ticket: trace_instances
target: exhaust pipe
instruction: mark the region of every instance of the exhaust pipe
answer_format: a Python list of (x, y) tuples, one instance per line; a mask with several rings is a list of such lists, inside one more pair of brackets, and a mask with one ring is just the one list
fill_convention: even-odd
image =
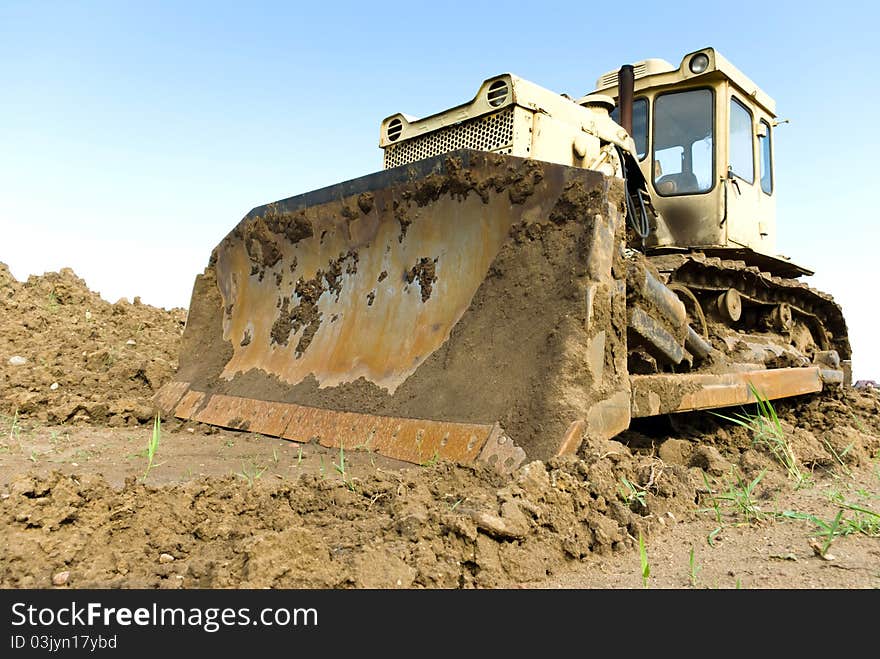
[(633, 107), (634, 85), (634, 67), (631, 65), (622, 65), (618, 73), (618, 99), (620, 124), (627, 132), (631, 137), (633, 133)]

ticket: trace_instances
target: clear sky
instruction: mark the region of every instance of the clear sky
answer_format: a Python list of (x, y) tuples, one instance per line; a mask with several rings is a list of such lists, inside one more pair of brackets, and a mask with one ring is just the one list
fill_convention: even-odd
[(869, 2), (526, 2), (371, 3), (37, 1), (0, 0), (0, 257), (18, 279), (70, 266), (109, 301), (137, 296), (158, 307), (188, 306), (194, 276), (204, 268), (212, 249), (252, 207), (380, 170), (378, 127), (382, 118), (399, 111), (420, 117), (471, 99), (482, 79), (508, 71), (557, 92), (578, 96), (592, 90), (598, 76), (624, 64), (656, 56), (676, 64), (686, 52), (713, 45), (776, 100), (779, 117), (791, 119), (775, 132), (778, 250), (817, 273), (806, 282), (831, 294), (843, 305), (853, 345), (855, 377), (880, 379), (880, 348), (874, 342), (878, 303), (878, 228), (876, 164), (880, 8)]

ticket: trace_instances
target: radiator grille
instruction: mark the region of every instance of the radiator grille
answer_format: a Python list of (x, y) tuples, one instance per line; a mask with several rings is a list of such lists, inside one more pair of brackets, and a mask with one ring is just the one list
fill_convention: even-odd
[(511, 105), (497, 113), (473, 119), (454, 125), (444, 127), (436, 131), (384, 147), (384, 165), (385, 169), (407, 164), (462, 148), (496, 152), (513, 148), (513, 115), (515, 106)]

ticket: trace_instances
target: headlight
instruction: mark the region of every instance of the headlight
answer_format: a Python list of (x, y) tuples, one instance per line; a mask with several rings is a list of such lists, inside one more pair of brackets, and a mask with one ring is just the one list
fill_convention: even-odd
[(689, 64), (689, 68), (692, 73), (697, 74), (703, 73), (709, 67), (709, 58), (707, 54), (703, 53), (698, 53), (692, 57)]

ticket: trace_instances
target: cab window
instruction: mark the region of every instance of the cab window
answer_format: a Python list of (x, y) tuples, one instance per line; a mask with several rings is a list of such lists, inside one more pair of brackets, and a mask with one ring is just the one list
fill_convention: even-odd
[(729, 142), (729, 172), (749, 183), (754, 183), (754, 162), (752, 116), (746, 107), (736, 99), (731, 98), (729, 129), (730, 133)]
[(653, 179), (655, 188), (662, 197), (707, 192), (713, 187), (714, 167), (713, 95), (710, 89), (697, 89), (683, 92), (671, 92), (658, 96), (654, 102), (653, 119)]
[[(633, 133), (632, 137), (635, 143), (637, 154), (639, 160), (643, 159), (647, 153), (647, 122), (648, 104), (646, 99), (640, 98), (633, 101)], [(619, 123), (619, 107), (615, 107), (610, 115), (614, 121)]]
[(759, 130), (758, 137), (759, 143), (761, 187), (762, 191), (767, 194), (772, 194), (773, 188), (772, 159), (771, 136), (770, 126), (767, 121), (761, 120), (759, 124)]

